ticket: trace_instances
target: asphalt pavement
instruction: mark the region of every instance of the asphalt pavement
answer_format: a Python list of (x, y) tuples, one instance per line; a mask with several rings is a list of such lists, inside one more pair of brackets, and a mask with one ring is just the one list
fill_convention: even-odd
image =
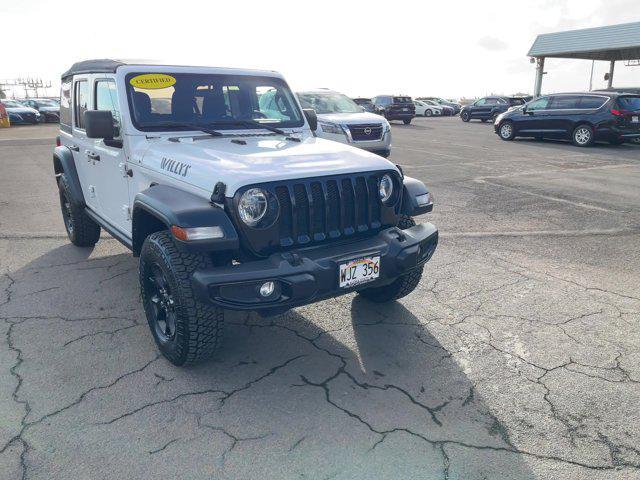
[(0, 131), (0, 336), (0, 478), (5, 479), (407, 479), (640, 479), (640, 147), (599, 145), (585, 150), (563, 142), (524, 140), (501, 142), (488, 123), (462, 123), (458, 118), (421, 118), (406, 126), (394, 122), (392, 161), (429, 186), (435, 195), (435, 211), (416, 220), (436, 223), (441, 233), (440, 244), (416, 292), (396, 303), (380, 306), (350, 294), (266, 319), (253, 314), (228, 314), (224, 347), (209, 363), (179, 369), (158, 356), (139, 301), (136, 259), (106, 233), (93, 250), (73, 247), (64, 235), (51, 159), (56, 126), (16, 127)]

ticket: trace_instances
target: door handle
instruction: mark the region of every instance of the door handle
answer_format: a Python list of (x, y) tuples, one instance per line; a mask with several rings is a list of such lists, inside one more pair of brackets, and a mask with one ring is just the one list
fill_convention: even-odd
[(96, 161), (100, 161), (100, 156), (97, 154), (93, 152), (87, 151), (86, 154), (89, 160)]
[(73, 151), (77, 152), (81, 151), (80, 150), (79, 146), (72, 144), (71, 146), (70, 144), (68, 148)]

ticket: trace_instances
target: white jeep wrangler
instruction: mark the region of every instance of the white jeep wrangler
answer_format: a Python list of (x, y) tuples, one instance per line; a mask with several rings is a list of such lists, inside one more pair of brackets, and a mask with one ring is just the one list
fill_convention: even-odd
[[(275, 72), (201, 67), (186, 67), (128, 64), (110, 59), (78, 62), (62, 76), (60, 135), (53, 156), (63, 219), (71, 243), (86, 248), (98, 242), (101, 227), (139, 256), (139, 281), (145, 313), (158, 348), (173, 364), (184, 365), (209, 357), (221, 343), (225, 309), (254, 310), (264, 314), (281, 313), (293, 307), (354, 291), (374, 302), (386, 302), (405, 296), (417, 286), (424, 266), (436, 248), (439, 233), (429, 222), (416, 225), (411, 216), (432, 211), (431, 195), (422, 182), (403, 176), (401, 169), (374, 153), (315, 137), (317, 121), (314, 111), (303, 111), (283, 77)], [(267, 92), (277, 100), (262, 110), (260, 97)]]

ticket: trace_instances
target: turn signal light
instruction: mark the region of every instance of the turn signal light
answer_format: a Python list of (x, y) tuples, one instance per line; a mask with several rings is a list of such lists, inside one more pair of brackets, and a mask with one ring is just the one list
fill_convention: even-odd
[(201, 240), (223, 238), (225, 234), (219, 226), (204, 227), (186, 228), (179, 227), (175, 225), (171, 227), (171, 232), (177, 240), (186, 241), (192, 241)]

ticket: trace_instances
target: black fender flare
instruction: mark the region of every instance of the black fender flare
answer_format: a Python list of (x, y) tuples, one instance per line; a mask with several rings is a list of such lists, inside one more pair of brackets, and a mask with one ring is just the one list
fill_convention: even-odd
[(418, 196), (425, 195), (430, 192), (424, 183), (412, 177), (404, 176), (403, 179), (403, 188), (401, 208), (401, 213), (410, 216), (415, 216), (427, 213), (433, 211), (433, 202), (423, 205), (419, 205), (417, 199)]
[(64, 174), (67, 179), (70, 191), (73, 198), (70, 199), (78, 206), (85, 207), (85, 202), (75, 163), (72, 151), (67, 146), (59, 146), (54, 149), (53, 156), (54, 173), (55, 173), (57, 179), (60, 175)]
[(174, 237), (177, 244), (188, 251), (196, 252), (217, 251), (234, 251), (239, 249), (239, 241), (237, 233), (230, 218), (223, 209), (204, 198), (183, 190), (167, 185), (154, 185), (136, 195), (132, 207), (132, 239), (134, 255), (138, 255), (145, 238), (158, 229), (148, 223), (150, 217), (163, 224), (166, 229), (175, 226), (186, 228), (217, 226), (221, 228), (224, 234), (223, 238), (201, 240), (185, 242)]

